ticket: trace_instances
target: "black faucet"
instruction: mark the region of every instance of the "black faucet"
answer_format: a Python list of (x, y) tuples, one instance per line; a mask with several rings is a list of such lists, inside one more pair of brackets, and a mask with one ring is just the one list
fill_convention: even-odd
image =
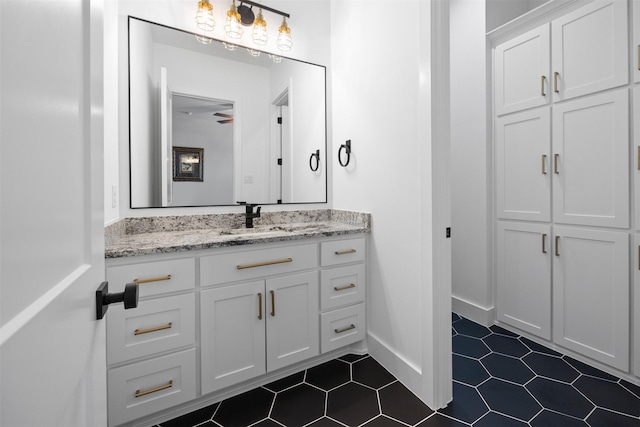
[(247, 204), (246, 205), (246, 228), (253, 228), (253, 219), (256, 218), (260, 218), (260, 213), (261, 207), (257, 206), (256, 212), (254, 214), (253, 209), (257, 205)]

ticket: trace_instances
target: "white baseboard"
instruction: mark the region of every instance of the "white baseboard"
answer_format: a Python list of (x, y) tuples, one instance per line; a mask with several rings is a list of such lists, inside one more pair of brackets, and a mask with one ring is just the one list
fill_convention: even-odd
[(379, 363), (392, 374), (415, 395), (428, 405), (430, 403), (425, 401), (425, 396), (421, 396), (422, 380), (422, 373), (419, 368), (407, 360), (396, 354), (394, 350), (376, 336), (368, 332), (367, 340), (367, 344), (370, 355)]
[(452, 296), (452, 311), (459, 315), (475, 322), (488, 327), (494, 324), (496, 319), (495, 312), (495, 307), (485, 308), (455, 296)]

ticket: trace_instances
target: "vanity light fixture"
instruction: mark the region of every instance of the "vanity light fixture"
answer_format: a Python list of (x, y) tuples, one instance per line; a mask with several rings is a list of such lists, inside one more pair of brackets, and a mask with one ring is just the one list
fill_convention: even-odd
[(208, 0), (200, 0), (198, 3), (198, 10), (195, 18), (196, 26), (204, 33), (196, 35), (196, 39), (203, 44), (210, 44), (213, 40), (209, 37), (206, 36), (207, 32), (212, 32), (215, 26), (215, 22), (213, 14), (213, 7)]
[(252, 56), (255, 57), (259, 57), (261, 52), (261, 51), (249, 48), (247, 48), (248, 53)]
[(283, 57), (273, 54), (269, 54), (269, 56), (272, 60), (274, 63), (278, 63), (282, 62)]
[(223, 42), (224, 48), (230, 51), (234, 51), (239, 47), (236, 45), (231, 43)]
[(238, 39), (242, 37), (244, 31), (241, 25), (241, 17), (237, 9), (236, 5), (235, 0), (232, 0), (232, 4), (227, 14), (226, 22), (224, 27), (226, 32), (227, 36), (233, 39)]
[(286, 22), (286, 17), (283, 16), (283, 20), (280, 26), (278, 31), (279, 33), (276, 42), (278, 49), (282, 51), (290, 51), (292, 46), (291, 31)]
[(263, 46), (267, 44), (268, 37), (267, 34), (267, 25), (262, 13), (262, 9), (260, 7), (258, 14), (255, 19), (253, 25), (252, 38), (253, 42), (257, 45)]

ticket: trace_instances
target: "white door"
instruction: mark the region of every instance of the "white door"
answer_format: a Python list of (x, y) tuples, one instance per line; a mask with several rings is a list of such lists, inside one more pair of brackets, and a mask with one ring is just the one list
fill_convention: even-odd
[(633, 284), (634, 290), (633, 288), (634, 301), (632, 304), (634, 311), (633, 315), (634, 321), (633, 329), (634, 333), (633, 335), (635, 348), (633, 352), (635, 356), (634, 365), (632, 369), (636, 376), (640, 377), (640, 235), (635, 233), (634, 240), (633, 260), (635, 260), (636, 265), (632, 264), (634, 273)]
[(561, 223), (625, 228), (629, 226), (629, 123), (628, 93), (627, 89), (623, 89), (555, 105), (553, 111), (553, 193), (554, 221)]
[(552, 22), (552, 73), (554, 100), (563, 100), (619, 86), (628, 83), (628, 67), (627, 2), (618, 0), (597, 0)]
[(319, 281), (317, 271), (266, 280), (267, 308), (267, 370), (272, 371), (309, 358), (319, 354)]
[(96, 320), (95, 291), (104, 278), (103, 171), (103, 71), (102, 55), (103, 49), (102, 6), (100, 1), (69, 0), (64, 2), (38, 1), (0, 1), (0, 25), (2, 29), (1, 178), (1, 289), (0, 370), (1, 398), (0, 426), (106, 426), (105, 320)]
[(545, 339), (549, 340), (551, 336), (551, 230), (550, 225), (498, 221), (497, 226), (498, 230), (497, 237), (497, 314), (498, 320)]
[(637, 0), (631, 1), (633, 16), (633, 29), (632, 58), (631, 62), (634, 76), (634, 82), (640, 82), (640, 2)]
[(559, 227), (554, 227), (553, 296), (554, 342), (562, 346), (626, 372), (629, 368), (629, 239), (628, 233)]
[[(640, 86), (633, 88), (633, 126), (634, 132), (633, 147), (632, 154), (633, 152), (632, 171), (634, 183), (635, 201), (635, 226), (636, 230), (640, 230)], [(640, 2), (638, 6), (640, 9)]]
[(248, 283), (215, 288), (201, 292), (201, 361), (202, 393), (205, 394), (254, 377), (266, 373), (265, 362), (265, 305), (264, 280)]
[(551, 143), (550, 110), (547, 106), (533, 110), (501, 117), (496, 120), (496, 146), (497, 214), (498, 218), (540, 221), (549, 221), (551, 216), (551, 192), (550, 147)]
[(495, 103), (496, 113), (500, 115), (550, 103), (551, 97), (549, 75), (550, 54), (549, 39), (549, 25), (546, 24), (495, 47)]

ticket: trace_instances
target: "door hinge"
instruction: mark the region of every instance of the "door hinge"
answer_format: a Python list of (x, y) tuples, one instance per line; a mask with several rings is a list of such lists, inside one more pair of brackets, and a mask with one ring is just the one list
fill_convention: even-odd
[(280, 159), (277, 159), (277, 164), (281, 166), (282, 166), (282, 158), (278, 158)]
[(282, 117), (278, 117), (277, 119), (277, 123), (280, 124), (282, 124)]

